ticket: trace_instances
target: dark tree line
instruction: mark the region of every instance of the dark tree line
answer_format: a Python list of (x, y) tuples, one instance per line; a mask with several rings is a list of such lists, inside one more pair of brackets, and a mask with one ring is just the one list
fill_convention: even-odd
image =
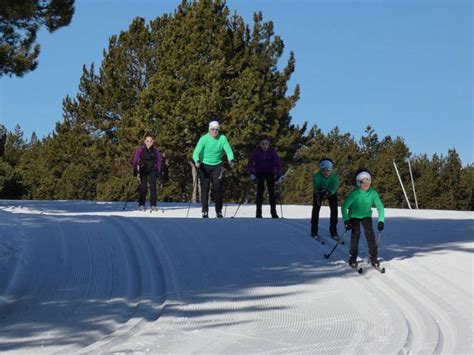
[[(410, 158), (419, 207), (426, 209), (474, 210), (473, 192), (474, 180), (474, 169), (473, 165), (463, 166), (455, 149), (449, 150), (446, 156), (435, 154), (430, 158), (426, 154), (412, 156), (402, 138), (385, 137), (379, 140), (373, 129), (367, 129), (365, 134), (358, 142), (348, 133), (342, 133), (336, 128), (325, 135), (315, 126), (302, 136), (299, 148), (293, 158), (285, 163), (285, 169), (288, 173), (282, 188), (282, 202), (290, 204), (311, 204), (312, 188), (312, 176), (317, 170), (319, 157), (328, 156), (335, 160), (335, 168), (340, 175), (339, 197), (342, 201), (354, 187), (354, 173), (361, 167), (368, 167), (374, 176), (373, 185), (379, 192), (386, 207), (408, 208), (392, 162), (396, 162), (412, 208), (415, 206), (407, 160)], [(24, 140), (20, 126), (7, 134), (4, 157), (0, 161), (0, 198), (21, 199), (82, 199), (121, 200), (137, 198), (137, 182), (131, 175), (130, 161), (131, 149), (117, 156), (98, 149), (88, 135), (69, 126), (57, 124), (55, 134), (39, 141), (34, 133), (29, 141)], [(187, 185), (187, 190), (175, 192), (167, 181), (163, 181), (159, 190), (160, 199), (170, 201), (188, 201), (191, 195), (192, 175), (185, 165), (187, 173), (183, 174), (183, 185)], [(227, 201), (240, 201), (249, 184), (244, 168), (247, 156), (241, 152), (240, 168), (234, 172), (242, 180), (234, 188), (234, 195), (227, 194)], [(123, 169), (107, 174), (102, 170), (103, 164), (121, 166), (124, 161)], [(254, 195), (252, 188), (249, 192), (251, 202)], [(235, 180), (228, 176), (228, 185)], [(168, 160), (169, 167), (176, 163)], [(368, 146), (369, 141), (373, 149)]]
[(463, 167), (454, 148), (445, 156), (412, 156), (402, 138), (380, 137), (369, 127), (359, 142), (350, 133), (342, 133), (336, 128), (325, 135), (316, 125), (310, 129), (292, 124), (290, 111), (300, 97), (298, 85), (288, 94), (288, 83), (295, 68), (295, 55), (290, 51), (284, 66), (279, 63), (284, 51), (284, 42), (273, 32), (273, 22), (264, 22), (261, 13), (255, 13), (251, 27), (236, 13), (231, 14), (223, 1), (202, 0), (182, 3), (172, 14), (165, 14), (148, 23), (140, 18), (134, 19), (127, 30), (111, 37), (99, 69), (93, 64), (84, 67), (77, 96), (63, 99), (63, 120), (57, 123), (53, 133), (40, 140), (34, 134), (28, 142), (19, 127), (7, 134), (4, 157), (0, 160), (0, 198), (124, 200), (137, 197), (137, 181), (132, 175), (131, 157), (146, 131), (151, 131), (164, 157), (163, 175), (159, 187), (159, 199), (167, 201), (187, 201), (192, 193), (191, 154), (199, 136), (207, 131), (209, 120), (219, 120), (236, 154), (236, 168), (225, 170), (224, 187), (227, 201), (240, 201), (250, 185), (245, 169), (248, 156), (261, 132), (271, 135), (288, 173), (282, 195), (284, 203), (311, 203), (311, 177), (321, 156), (329, 156), (334, 160), (341, 177), (340, 197), (344, 198), (353, 186), (353, 173), (361, 166), (369, 168), (375, 177), (374, 183), (386, 205), (392, 207), (404, 207), (406, 203), (393, 168), (393, 159), (397, 162), (404, 182), (408, 185), (409, 175), (406, 160), (411, 158), (420, 208), (459, 209), (472, 209), (473, 170), (471, 166)]

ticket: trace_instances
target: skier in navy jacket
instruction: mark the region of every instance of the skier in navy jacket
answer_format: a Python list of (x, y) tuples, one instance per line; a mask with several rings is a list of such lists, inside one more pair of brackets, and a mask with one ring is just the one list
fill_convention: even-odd
[(256, 203), (257, 207), (256, 214), (256, 218), (262, 218), (262, 206), (265, 183), (266, 181), (268, 192), (272, 218), (279, 218), (276, 211), (276, 198), (274, 189), (275, 181), (281, 184), (281, 168), (280, 159), (276, 150), (273, 146), (270, 145), (270, 138), (266, 135), (260, 136), (259, 144), (252, 153), (249, 159), (247, 169), (251, 179), (253, 180), (257, 180), (257, 190)]
[(150, 208), (152, 211), (156, 210), (157, 192), (156, 184), (157, 182), (157, 177), (161, 171), (161, 156), (159, 150), (153, 144), (153, 138), (151, 133), (147, 133), (144, 138), (144, 143), (136, 149), (133, 159), (133, 170), (134, 176), (140, 176), (140, 186), (139, 209), (143, 211), (145, 210), (145, 202), (147, 191), (147, 185), (149, 185), (150, 193)]

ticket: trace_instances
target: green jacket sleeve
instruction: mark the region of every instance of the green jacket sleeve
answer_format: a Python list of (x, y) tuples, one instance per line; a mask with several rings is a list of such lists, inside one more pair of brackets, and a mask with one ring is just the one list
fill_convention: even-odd
[(373, 200), (373, 202), (375, 205), (377, 209), (378, 215), (378, 221), (380, 222), (384, 222), (384, 206), (377, 192), (373, 191), (375, 192)]
[(348, 213), (348, 211), (351, 206), (353, 202), (353, 196), (351, 193), (345, 200), (342, 205), (341, 208), (342, 218), (344, 222), (348, 221), (350, 219)]
[(225, 139), (224, 142), (223, 147), (228, 159), (228, 161), (230, 161), (234, 160), (234, 155), (229, 143), (226, 137), (223, 138)]
[(196, 162), (200, 160), (200, 156), (202, 151), (204, 147), (204, 137), (201, 137), (198, 142), (194, 150), (192, 158), (194, 162)]
[(330, 186), (330, 190), (331, 194), (333, 194), (337, 192), (339, 183), (339, 176), (337, 175), (336, 174), (331, 182)]
[(314, 174), (313, 179), (313, 193), (315, 193), (320, 190), (319, 189), (321, 185), (320, 184), (320, 179), (318, 179), (318, 174)]

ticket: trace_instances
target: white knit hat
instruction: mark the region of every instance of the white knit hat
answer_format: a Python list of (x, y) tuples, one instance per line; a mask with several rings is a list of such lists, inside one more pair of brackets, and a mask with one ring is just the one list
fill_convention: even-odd
[(219, 122), (217, 121), (211, 121), (209, 124), (209, 129), (216, 128), (218, 129), (219, 127)]
[(367, 181), (371, 182), (371, 175), (366, 171), (361, 171), (356, 177), (356, 182), (358, 183), (364, 180), (369, 180)]

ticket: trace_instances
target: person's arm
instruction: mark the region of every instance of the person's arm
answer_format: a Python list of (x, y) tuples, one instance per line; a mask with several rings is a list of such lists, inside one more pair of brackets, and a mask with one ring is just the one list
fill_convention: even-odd
[(345, 200), (342, 205), (341, 208), (342, 217), (344, 222), (348, 221), (349, 219), (348, 211), (351, 206), (353, 202), (353, 196), (351, 193)]
[(133, 157), (133, 169), (135, 176), (138, 172), (138, 166), (141, 154), (142, 148), (140, 147), (138, 147), (135, 152), (134, 156)]
[(156, 165), (157, 173), (160, 174), (161, 170), (161, 155), (159, 150), (157, 149), (159, 148), (155, 148), (156, 150)]
[(256, 150), (254, 150), (251, 154), (249, 158), (248, 164), (247, 166), (247, 170), (249, 174), (255, 174), (255, 160)]
[(194, 150), (192, 158), (195, 163), (199, 161), (200, 161), (200, 157), (205, 144), (204, 141), (204, 137), (206, 136), (204, 136), (200, 138)]
[(313, 177), (313, 193), (318, 193), (320, 188), (321, 188), (321, 182), (318, 176), (318, 174), (315, 174)]
[(378, 215), (378, 222), (384, 222), (384, 206), (378, 194), (374, 189), (373, 191), (374, 193), (373, 202), (375, 205), (377, 209)]
[(333, 178), (329, 187), (330, 193), (331, 195), (336, 193), (338, 189), (339, 181), (339, 176), (336, 174), (334, 174)]
[(226, 152), (227, 158), (229, 162), (234, 160), (234, 155), (231, 147), (226, 137), (224, 135), (223, 137), (224, 141), (223, 146), (224, 151)]
[(274, 151), (274, 156), (275, 172), (276, 176), (280, 177), (282, 176), (281, 167), (281, 162), (278, 154), (275, 148)]

